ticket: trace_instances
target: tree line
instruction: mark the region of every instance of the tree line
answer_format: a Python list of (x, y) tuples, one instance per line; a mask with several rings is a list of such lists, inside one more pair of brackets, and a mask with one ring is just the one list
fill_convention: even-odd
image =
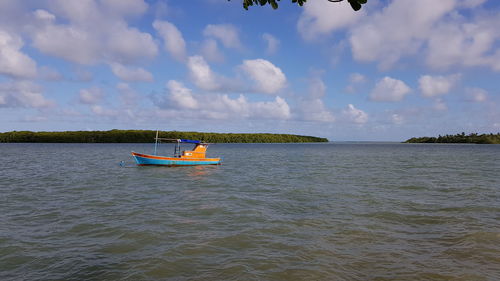
[(465, 143), (486, 144), (500, 144), (500, 133), (495, 134), (489, 133), (491, 134), (482, 134), (472, 133), (467, 136), (463, 131), (461, 134), (451, 135), (447, 135), (435, 137), (417, 137), (411, 138), (405, 141), (407, 143)]
[[(146, 143), (153, 142), (156, 135), (156, 131), (150, 130), (115, 130), (105, 131), (73, 131), (51, 132), (15, 131), (10, 132), (0, 133), (0, 142), (7, 143), (19, 143), (23, 142), (30, 143)], [(159, 131), (159, 137), (163, 138), (200, 140), (205, 142), (214, 143), (292, 143), (315, 142), (328, 142), (328, 139), (318, 137), (287, 134), (253, 133), (215, 133), (193, 132), (167, 131)]]

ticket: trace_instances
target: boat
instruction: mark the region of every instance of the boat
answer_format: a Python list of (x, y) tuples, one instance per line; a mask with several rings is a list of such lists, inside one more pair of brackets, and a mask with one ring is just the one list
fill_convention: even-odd
[[(154, 154), (147, 154), (132, 152), (131, 153), (138, 166), (146, 166), (150, 165), (161, 166), (182, 166), (205, 165), (221, 165), (221, 158), (206, 158), (206, 151), (209, 144), (199, 140), (177, 139), (158, 138), (158, 130), (156, 133)], [(174, 155), (170, 157), (157, 155), (157, 149), (159, 142), (166, 142), (175, 143)], [(181, 143), (194, 144), (194, 148), (191, 150), (187, 150), (181, 151)]]

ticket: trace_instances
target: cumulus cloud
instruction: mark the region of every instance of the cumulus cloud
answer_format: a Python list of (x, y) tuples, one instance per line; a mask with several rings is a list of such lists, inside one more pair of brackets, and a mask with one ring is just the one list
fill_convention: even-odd
[(79, 100), (82, 104), (95, 105), (97, 104), (103, 99), (104, 95), (101, 89), (96, 87), (92, 87), (94, 88), (84, 89), (80, 90), (79, 95)]
[(439, 98), (438, 98), (434, 100), (433, 109), (437, 111), (446, 111), (448, 108), (446, 104), (443, 99)]
[(49, 23), (50, 23), (56, 20), (56, 19), (55, 15), (52, 14), (45, 10), (41, 9), (38, 9), (34, 11), (33, 14), (37, 20), (38, 19), (40, 22)]
[(496, 26), (500, 25), (500, 18), (496, 15), (494, 16), (487, 16), (477, 17), (476, 21), (471, 21), (459, 20), (444, 22), (434, 28), (429, 37), (426, 61), (429, 66), (439, 69), (446, 69), (453, 66), (488, 66), (496, 71), (500, 71), (500, 52), (496, 47), (496, 43), (500, 38), (500, 32)]
[(385, 77), (380, 80), (370, 94), (370, 99), (374, 101), (389, 102), (394, 102), (401, 101), (411, 90), (403, 81), (391, 78), (392, 77)]
[(54, 102), (45, 98), (42, 92), (42, 87), (32, 82), (28, 81), (9, 81), (11, 82), (0, 83), (0, 107), (20, 107), (43, 108), (51, 107), (55, 105)]
[(203, 33), (205, 36), (214, 38), (219, 40), (226, 48), (241, 49), (242, 45), (239, 38), (239, 34), (238, 30), (234, 25), (230, 24), (210, 24), (205, 27)]
[(189, 75), (192, 82), (199, 88), (208, 91), (214, 91), (225, 92), (232, 91), (241, 92), (243, 89), (240, 81), (235, 79), (231, 79), (213, 72), (208, 64), (203, 57), (199, 56), (193, 56), (188, 58), (187, 66), (189, 71)]
[(281, 120), (289, 119), (291, 115), (289, 106), (287, 102), (281, 97), (277, 96), (274, 101), (260, 102), (248, 103), (248, 107), (251, 113), (251, 117), (255, 118), (278, 119), (283, 119)]
[(183, 109), (197, 109), (199, 105), (197, 100), (193, 96), (191, 90), (187, 88), (181, 83), (174, 80), (170, 80), (166, 86), (169, 93), (169, 99), (173, 102), (176, 107)]
[(266, 53), (270, 54), (274, 54), (277, 50), (280, 43), (280, 42), (277, 38), (272, 35), (268, 33), (264, 33), (262, 36), (263, 40), (265, 41), (267, 45), (266, 49)]
[(164, 41), (164, 46), (165, 50), (171, 54), (171, 56), (180, 61), (184, 60), (186, 56), (186, 44), (181, 32), (177, 28), (175, 25), (167, 21), (162, 21), (156, 20), (153, 24), (153, 26), (161, 36)]
[(63, 75), (61, 73), (54, 69), (48, 66), (43, 66), (39, 68), (39, 73), (38, 73), (40, 78), (49, 81), (59, 81), (64, 79)]
[(29, 78), (35, 77), (37, 74), (37, 69), (36, 62), (28, 56), (20, 51), (22, 47), (23, 47), (24, 43), (20, 37), (14, 34), (7, 33), (6, 31), (0, 30), (0, 74), (8, 75), (12, 77)]
[(74, 70), (74, 76), (73, 80), (75, 81), (82, 82), (88, 82), (92, 80), (93, 79), (93, 75), (92, 72), (89, 71), (79, 67)]
[(467, 88), (466, 91), (467, 100), (469, 101), (476, 102), (483, 102), (487, 101), (488, 97), (488, 92), (485, 90), (481, 88)]
[(201, 49), (201, 53), (205, 59), (209, 61), (220, 62), (224, 61), (224, 56), (220, 51), (218, 47), (217, 41), (214, 39), (210, 38), (206, 40), (202, 43)]
[(321, 78), (318, 77), (314, 77), (309, 80), (309, 84), (308, 95), (313, 98), (321, 98), (325, 96), (326, 92), (326, 86)]
[(379, 12), (368, 18), (361, 24), (353, 28), (350, 40), (353, 55), (356, 60), (369, 62), (378, 61), (383, 68), (390, 67), (404, 55), (415, 55), (426, 39), (437, 21), (455, 8), (456, 0), (442, 0), (438, 1), (430, 0), (421, 0), (417, 1), (409, 0), (400, 0), (398, 1), (393, 1), (386, 7)]
[(368, 114), (361, 110), (356, 108), (352, 104), (348, 104), (347, 108), (343, 110), (343, 114), (347, 119), (347, 120), (357, 124), (363, 124), (367, 122), (368, 120)]
[[(382, 69), (390, 68), (403, 57), (419, 55), (425, 56), (424, 62), (429, 66), (436, 69), (445, 69), (455, 66), (485, 66), (500, 72), (500, 52), (496, 47), (500, 37), (500, 32), (497, 27), (500, 23), (500, 19), (497, 13), (463, 11), (474, 8), (484, 3), (484, 0), (443, 0), (439, 1), (429, 0), (399, 0), (390, 2), (387, 6), (375, 13), (365, 16), (355, 25), (348, 26), (351, 49), (354, 59), (363, 62), (377, 62)], [(470, 16), (462, 16), (461, 11), (473, 14)], [(326, 34), (333, 31), (326, 29)]]
[(145, 1), (141, 0), (101, 0), (102, 8), (106, 10), (107, 14), (115, 15), (118, 17), (137, 17), (144, 14), (148, 10), (148, 5)]
[(391, 119), (392, 123), (399, 125), (403, 124), (405, 120), (404, 121), (404, 117), (400, 114), (395, 113), (391, 115)]
[(90, 106), (91, 112), (96, 115), (100, 116), (109, 117), (115, 117), (119, 115), (119, 113), (117, 110), (109, 108), (106, 108), (101, 105), (97, 105), (95, 104)]
[(359, 73), (352, 73), (349, 77), (350, 82), (355, 84), (362, 83), (366, 82), (366, 77), (363, 75)]
[(298, 110), (302, 119), (306, 121), (331, 122), (335, 122), (335, 118), (332, 112), (325, 107), (324, 101), (318, 98), (313, 98), (311, 99), (304, 99), (299, 102), (298, 106)]
[(119, 78), (125, 81), (132, 82), (152, 82), (153, 80), (153, 75), (149, 72), (142, 68), (132, 68), (126, 67), (118, 63), (111, 63), (110, 66), (111, 68), (113, 73)]
[(309, 86), (308, 95), (299, 101), (297, 109), (301, 119), (308, 121), (331, 122), (335, 121), (335, 117), (331, 111), (327, 109), (322, 99), (326, 93), (326, 86), (322, 80), (318, 77), (314, 77), (309, 80)]
[(210, 67), (204, 59), (203, 57), (199, 56), (193, 56), (188, 59), (187, 66), (189, 70), (190, 76), (193, 83), (200, 88), (206, 90), (217, 90), (220, 88), (220, 84), (217, 80), (216, 75), (212, 71)]
[(315, 39), (322, 35), (328, 34), (332, 32), (349, 26), (356, 22), (359, 19), (365, 17), (364, 10), (357, 12), (353, 11), (349, 4), (345, 1), (339, 3), (333, 4), (326, 1), (310, 1), (304, 6), (303, 11), (299, 19), (297, 26), (299, 32), (304, 39), (309, 40)]
[(487, 1), (485, 0), (462, 0), (461, 2), (460, 0), (458, 4), (462, 7), (467, 8), (474, 8), (481, 5)]
[(114, 61), (122, 63), (129, 63), (144, 59), (148, 59), (156, 56), (158, 50), (152, 36), (128, 25), (124, 18), (130, 15), (141, 15), (147, 9), (138, 7), (148, 7), (143, 0), (112, 1), (96, 2), (95, 0), (81, 1), (54, 0), (50, 2), (51, 12), (41, 9), (34, 12), (34, 17), (39, 20), (38, 24), (29, 31), (35, 48), (46, 54), (62, 58), (69, 61), (81, 64), (91, 64)]
[(349, 80), (350, 84), (346, 87), (345, 91), (349, 93), (353, 93), (357, 92), (357, 88), (362, 84), (366, 82), (366, 77), (363, 75), (359, 73), (353, 73), (349, 76)]
[(254, 60), (244, 60), (242, 65), (240, 67), (250, 78), (256, 82), (255, 91), (268, 94), (274, 94), (285, 87), (287, 82), (286, 77), (279, 67), (277, 67), (270, 62), (266, 60), (262, 59), (256, 59)]
[(172, 80), (167, 83), (167, 87), (166, 97), (156, 100), (154, 103), (160, 107), (172, 110), (176, 110), (176, 115), (180, 116), (184, 115), (192, 117), (216, 119), (274, 119), (283, 120), (291, 118), (290, 108), (287, 102), (281, 97), (275, 97), (274, 101), (264, 101), (250, 102), (244, 95), (240, 95), (236, 98), (232, 98), (226, 94), (218, 94), (202, 95), (194, 93), (180, 82)]
[(419, 82), (419, 86), (423, 96), (426, 97), (434, 97), (444, 95), (448, 93), (454, 87), (461, 77), (458, 73), (453, 75), (443, 76), (436, 76), (424, 75), (420, 77)]
[(123, 83), (118, 83), (116, 87), (120, 95), (120, 99), (123, 105), (126, 106), (130, 107), (136, 105), (138, 105), (137, 104), (139, 100), (139, 95), (131, 88), (129, 84), (125, 83), (121, 82)]

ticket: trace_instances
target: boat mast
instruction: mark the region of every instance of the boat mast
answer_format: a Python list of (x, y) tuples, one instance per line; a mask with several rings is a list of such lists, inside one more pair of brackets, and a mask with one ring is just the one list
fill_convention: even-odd
[(155, 140), (155, 144), (154, 155), (157, 155), (157, 151), (158, 137), (158, 131), (157, 129)]
[(180, 141), (182, 140), (178, 139), (177, 138), (177, 143), (175, 147), (174, 154), (175, 157), (180, 156), (181, 151), (180, 150)]

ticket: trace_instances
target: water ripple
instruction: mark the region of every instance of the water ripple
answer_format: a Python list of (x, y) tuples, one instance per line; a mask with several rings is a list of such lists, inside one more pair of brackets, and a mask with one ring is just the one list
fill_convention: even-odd
[(209, 153), (225, 157), (223, 166), (170, 168), (154, 167), (135, 167), (129, 158), (124, 169), (117, 164), (132, 150), (147, 152), (150, 146), (139, 144), (0, 144), (4, 164), (0, 172), (0, 280), (347, 280), (499, 280), (500, 246), (500, 178), (499, 174), (500, 146), (368, 144), (240, 144), (214, 145)]

